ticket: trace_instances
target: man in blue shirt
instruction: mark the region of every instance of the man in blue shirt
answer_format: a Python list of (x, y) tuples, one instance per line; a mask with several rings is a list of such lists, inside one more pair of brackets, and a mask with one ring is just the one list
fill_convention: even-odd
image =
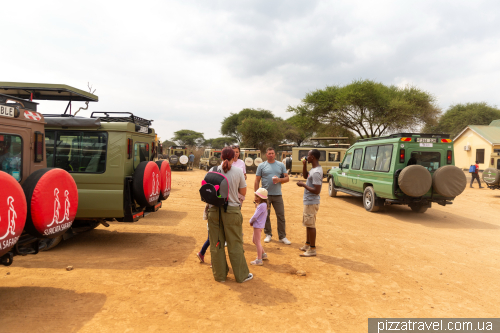
[(286, 230), (284, 210), (284, 206), (281, 189), (281, 184), (289, 181), (289, 179), (285, 165), (281, 162), (275, 160), (276, 157), (274, 148), (269, 147), (266, 152), (267, 161), (260, 164), (257, 169), (256, 173), (256, 177), (254, 185), (256, 191), (259, 187), (260, 182), (262, 179), (262, 187), (268, 191), (268, 213), (264, 230), (266, 236), (264, 242), (269, 243), (272, 237), (272, 230), (270, 220), (270, 207), (273, 206), (277, 217), (278, 231), (279, 240), (285, 244), (290, 246), (291, 242), (286, 237)]
[(195, 158), (194, 154), (193, 153), (192, 151), (189, 156), (189, 158), (188, 163), (189, 161), (188, 168), (189, 166), (191, 170), (193, 170), (193, 166)]

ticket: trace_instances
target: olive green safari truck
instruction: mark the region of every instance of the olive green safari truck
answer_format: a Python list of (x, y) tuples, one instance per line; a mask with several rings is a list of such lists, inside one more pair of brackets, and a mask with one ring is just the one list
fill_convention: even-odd
[[(157, 160), (158, 148), (155, 132), (151, 127), (152, 121), (141, 118), (129, 112), (92, 112), (90, 117), (82, 117), (71, 114), (72, 102), (76, 101), (95, 102), (99, 100), (97, 96), (66, 85), (54, 85), (19, 83), (14, 87), (10, 87), (9, 92), (14, 95), (23, 95), (27, 90), (35, 99), (60, 100), (69, 101), (64, 114), (45, 114), (45, 141), (47, 166), (65, 170), (73, 177), (78, 189), (78, 210), (72, 228), (63, 236), (65, 240), (78, 232), (90, 230), (101, 224), (108, 226), (109, 221), (134, 222), (160, 209), (163, 200), (167, 199), (170, 193), (171, 176), (169, 163), (165, 160)], [(5, 88), (0, 82), (0, 89)]]
[(341, 192), (362, 198), (364, 207), (367, 211), (374, 212), (387, 205), (407, 205), (415, 212), (423, 213), (435, 203), (445, 206), (452, 203), (455, 197), (459, 195), (464, 191), (466, 184), (466, 177), (462, 170), (454, 166), (453, 145), (449, 135), (442, 134), (400, 133), (387, 136), (360, 140), (348, 149), (339, 167), (331, 169), (327, 176), (329, 184), (329, 196), (334, 197)]

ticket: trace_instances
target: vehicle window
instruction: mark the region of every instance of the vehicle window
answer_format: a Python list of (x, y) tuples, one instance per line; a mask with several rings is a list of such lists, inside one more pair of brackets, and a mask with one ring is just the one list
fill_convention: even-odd
[(385, 145), (383, 146), (379, 146), (379, 148), (377, 154), (375, 169), (377, 171), (379, 171), (388, 172), (390, 168), (393, 146), (391, 145)]
[(45, 136), (46, 157), (47, 167), (53, 167), (54, 159), (54, 155), (55, 131), (46, 131)]
[(328, 155), (328, 161), (332, 161), (332, 162), (337, 160), (337, 156), (338, 156), (340, 155), (336, 152), (329, 152)]
[(5, 172), (11, 175), (19, 182), (22, 178), (22, 138), (16, 135), (2, 134), (0, 132), (0, 170)]
[(344, 161), (342, 165), (342, 169), (349, 169), (350, 164), (352, 155), (350, 152), (345, 158)]
[(497, 159), (497, 167), (495, 168), (500, 169), (500, 159)]
[(134, 157), (133, 162), (134, 170), (141, 162), (145, 161), (149, 161), (149, 145), (146, 143), (138, 142), (134, 144)]
[[(300, 160), (304, 157), (308, 158), (307, 157), (310, 150), (299, 150), (299, 160)], [(319, 161), (326, 161), (326, 151), (324, 150), (319, 150), (320, 154), (320, 156)]]
[(375, 168), (376, 157), (377, 157), (378, 146), (371, 146), (365, 148), (365, 152), (363, 166), (363, 170), (374, 170)]
[[(52, 146), (52, 149), (47, 149), (47, 166), (50, 167), (52, 166), (63, 169), (69, 172), (98, 173), (102, 173), (105, 171), (107, 142), (107, 133), (103, 132), (62, 131), (55, 131), (55, 146)], [(46, 138), (46, 146), (54, 136), (49, 131), (48, 140)]]
[(221, 152), (214, 152), (214, 156), (218, 158), (221, 158)]
[(252, 154), (253, 153), (249, 153), (248, 152), (247, 157), (253, 158), (251, 159), (256, 159), (257, 158), (257, 154), (256, 153)]
[(416, 164), (419, 165), (423, 166), (429, 170), (431, 172), (433, 172), (437, 170), (440, 166), (441, 158), (441, 154), (438, 152), (420, 152), (416, 151), (412, 152), (411, 153), (411, 157), (415, 157), (416, 161)]
[(354, 152), (353, 156), (352, 169), (359, 170), (361, 166), (362, 154), (362, 149), (356, 149)]
[(183, 151), (175, 151), (174, 154), (175, 155), (179, 157), (183, 156), (184, 155)]
[(478, 164), (484, 164), (484, 161), (485, 149), (476, 149), (476, 161), (478, 161)]

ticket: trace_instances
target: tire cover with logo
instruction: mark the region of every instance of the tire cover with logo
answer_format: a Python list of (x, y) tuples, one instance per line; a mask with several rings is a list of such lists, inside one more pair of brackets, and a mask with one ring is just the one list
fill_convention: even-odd
[(0, 182), (2, 189), (0, 192), (0, 256), (1, 256), (8, 252), (17, 242), (22, 233), (26, 221), (27, 209), (27, 205), (25, 195), (21, 186), (15, 178), (5, 172), (0, 171)]
[(485, 169), (482, 175), (482, 178), (484, 182), (490, 185), (495, 185), (499, 184), (500, 180), (500, 171), (495, 168), (488, 168), (486, 169)]
[(402, 191), (407, 195), (411, 197), (418, 197), (422, 196), (428, 192), (432, 185), (432, 177), (429, 171), (424, 167), (420, 165), (411, 165), (404, 168), (399, 175), (398, 180), (399, 186)]
[(177, 164), (179, 160), (178, 156), (174, 155), (172, 155), (169, 157), (169, 161), (171, 165), (175, 165)]
[(245, 158), (245, 162), (244, 160), (246, 166), (249, 167), (253, 165), (253, 159), (250, 157)]
[(35, 237), (40, 238), (55, 238), (66, 232), (71, 226), (76, 216), (78, 205), (78, 192), (76, 184), (71, 175), (63, 169), (55, 168), (46, 168), (35, 171), (27, 178), (22, 187), (25, 194), (28, 208), (25, 228), (26, 232)]
[(171, 188), (171, 170), (170, 165), (167, 160), (163, 160), (161, 161), (157, 161), (156, 163), (159, 169), (160, 175), (160, 192), (159, 197), (161, 200), (165, 200), (169, 197)]
[(213, 156), (211, 157), (210, 157), (209, 161), (209, 165), (211, 166), (215, 166), (219, 165), (219, 159), (217, 157)]
[(261, 158), (259, 157), (257, 157), (254, 161), (255, 166), (257, 166), (257, 167), (263, 162)]
[(134, 198), (141, 207), (155, 206), (159, 198), (161, 182), (158, 165), (154, 162), (150, 161), (142, 161), (137, 167), (134, 172), (133, 177), (132, 187)]
[(186, 155), (182, 155), (179, 159), (179, 160), (181, 163), (182, 164), (187, 164), (189, 159)]
[(435, 192), (445, 197), (453, 198), (461, 194), (465, 190), (467, 181), (465, 175), (463, 171), (457, 167), (453, 165), (447, 165), (439, 168), (435, 171), (432, 177), (433, 181), (433, 188)]

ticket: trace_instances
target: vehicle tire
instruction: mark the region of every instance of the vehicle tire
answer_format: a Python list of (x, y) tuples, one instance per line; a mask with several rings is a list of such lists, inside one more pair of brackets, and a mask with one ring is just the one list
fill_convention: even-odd
[(369, 186), (367, 186), (364, 191), (363, 196), (363, 204), (365, 209), (370, 212), (376, 212), (378, 211), (380, 207), (375, 205), (377, 198), (373, 189), (373, 187)]
[(453, 198), (461, 194), (465, 190), (467, 182), (466, 177), (463, 171), (457, 167), (453, 165), (447, 165), (439, 168), (435, 171), (432, 177), (433, 183), (433, 188), (436, 193), (445, 197)]
[(168, 161), (169, 159), (169, 162), (171, 166), (175, 166), (178, 162), (179, 161), (179, 157), (175, 155), (170, 155)]
[(56, 168), (45, 168), (33, 172), (25, 181), (22, 187), (25, 194), (28, 206), (25, 229), (27, 233), (37, 238), (55, 238), (63, 234), (71, 227), (76, 215), (78, 207), (78, 190), (75, 182), (71, 175), (64, 170)]
[(332, 176), (329, 180), (329, 186), (328, 188), (330, 197), (335, 197), (337, 196), (337, 192), (334, 187), (334, 181)]
[(254, 161), (255, 166), (257, 167), (264, 161), (259, 157), (257, 157)]
[(498, 185), (500, 182), (500, 175), (499, 170), (498, 170), (494, 168), (489, 168), (485, 169), (482, 175), (482, 178), (485, 183), (489, 185)]
[(27, 211), (27, 204), (25, 194), (21, 186), (16, 179), (6, 172), (0, 171), (0, 182), (2, 189), (0, 192), (0, 257), (7, 253), (17, 242), (22, 233), (26, 221)]
[(143, 161), (138, 165), (133, 174), (132, 189), (134, 198), (141, 207), (148, 207), (156, 205), (160, 192), (160, 171), (156, 163), (151, 161)]
[(245, 158), (244, 162), (246, 166), (246, 167), (250, 167), (252, 166), (254, 162), (252, 158), (250, 157), (246, 157), (248, 158)]
[(290, 158), (288, 157), (286, 158), (285, 159), (285, 165), (287, 170), (290, 170), (292, 166), (292, 162)]
[(46, 245), (43, 251), (48, 251), (54, 248), (63, 240), (63, 236), (61, 234), (60, 236), (50, 239), (45, 239), (40, 242), (44, 242)]
[(425, 213), (427, 211), (428, 207), (427, 205), (423, 205), (417, 204), (419, 205), (410, 205), (411, 210), (416, 213)]
[(179, 157), (179, 160), (182, 165), (186, 165), (186, 167), (189, 160), (189, 158), (185, 155), (181, 155), (183, 156)]
[(209, 162), (209, 166), (212, 167), (217, 166), (219, 163), (219, 159), (217, 157), (213, 156), (211, 158), (210, 156)]
[(171, 170), (170, 165), (167, 161), (163, 160), (161, 161), (157, 161), (156, 163), (159, 169), (160, 175), (160, 190), (159, 199), (164, 200), (165, 200), (169, 197), (171, 189)]
[(432, 185), (432, 177), (429, 171), (424, 167), (420, 165), (411, 165), (404, 168), (399, 175), (398, 180), (399, 188), (407, 195), (411, 197), (420, 197), (428, 192)]

